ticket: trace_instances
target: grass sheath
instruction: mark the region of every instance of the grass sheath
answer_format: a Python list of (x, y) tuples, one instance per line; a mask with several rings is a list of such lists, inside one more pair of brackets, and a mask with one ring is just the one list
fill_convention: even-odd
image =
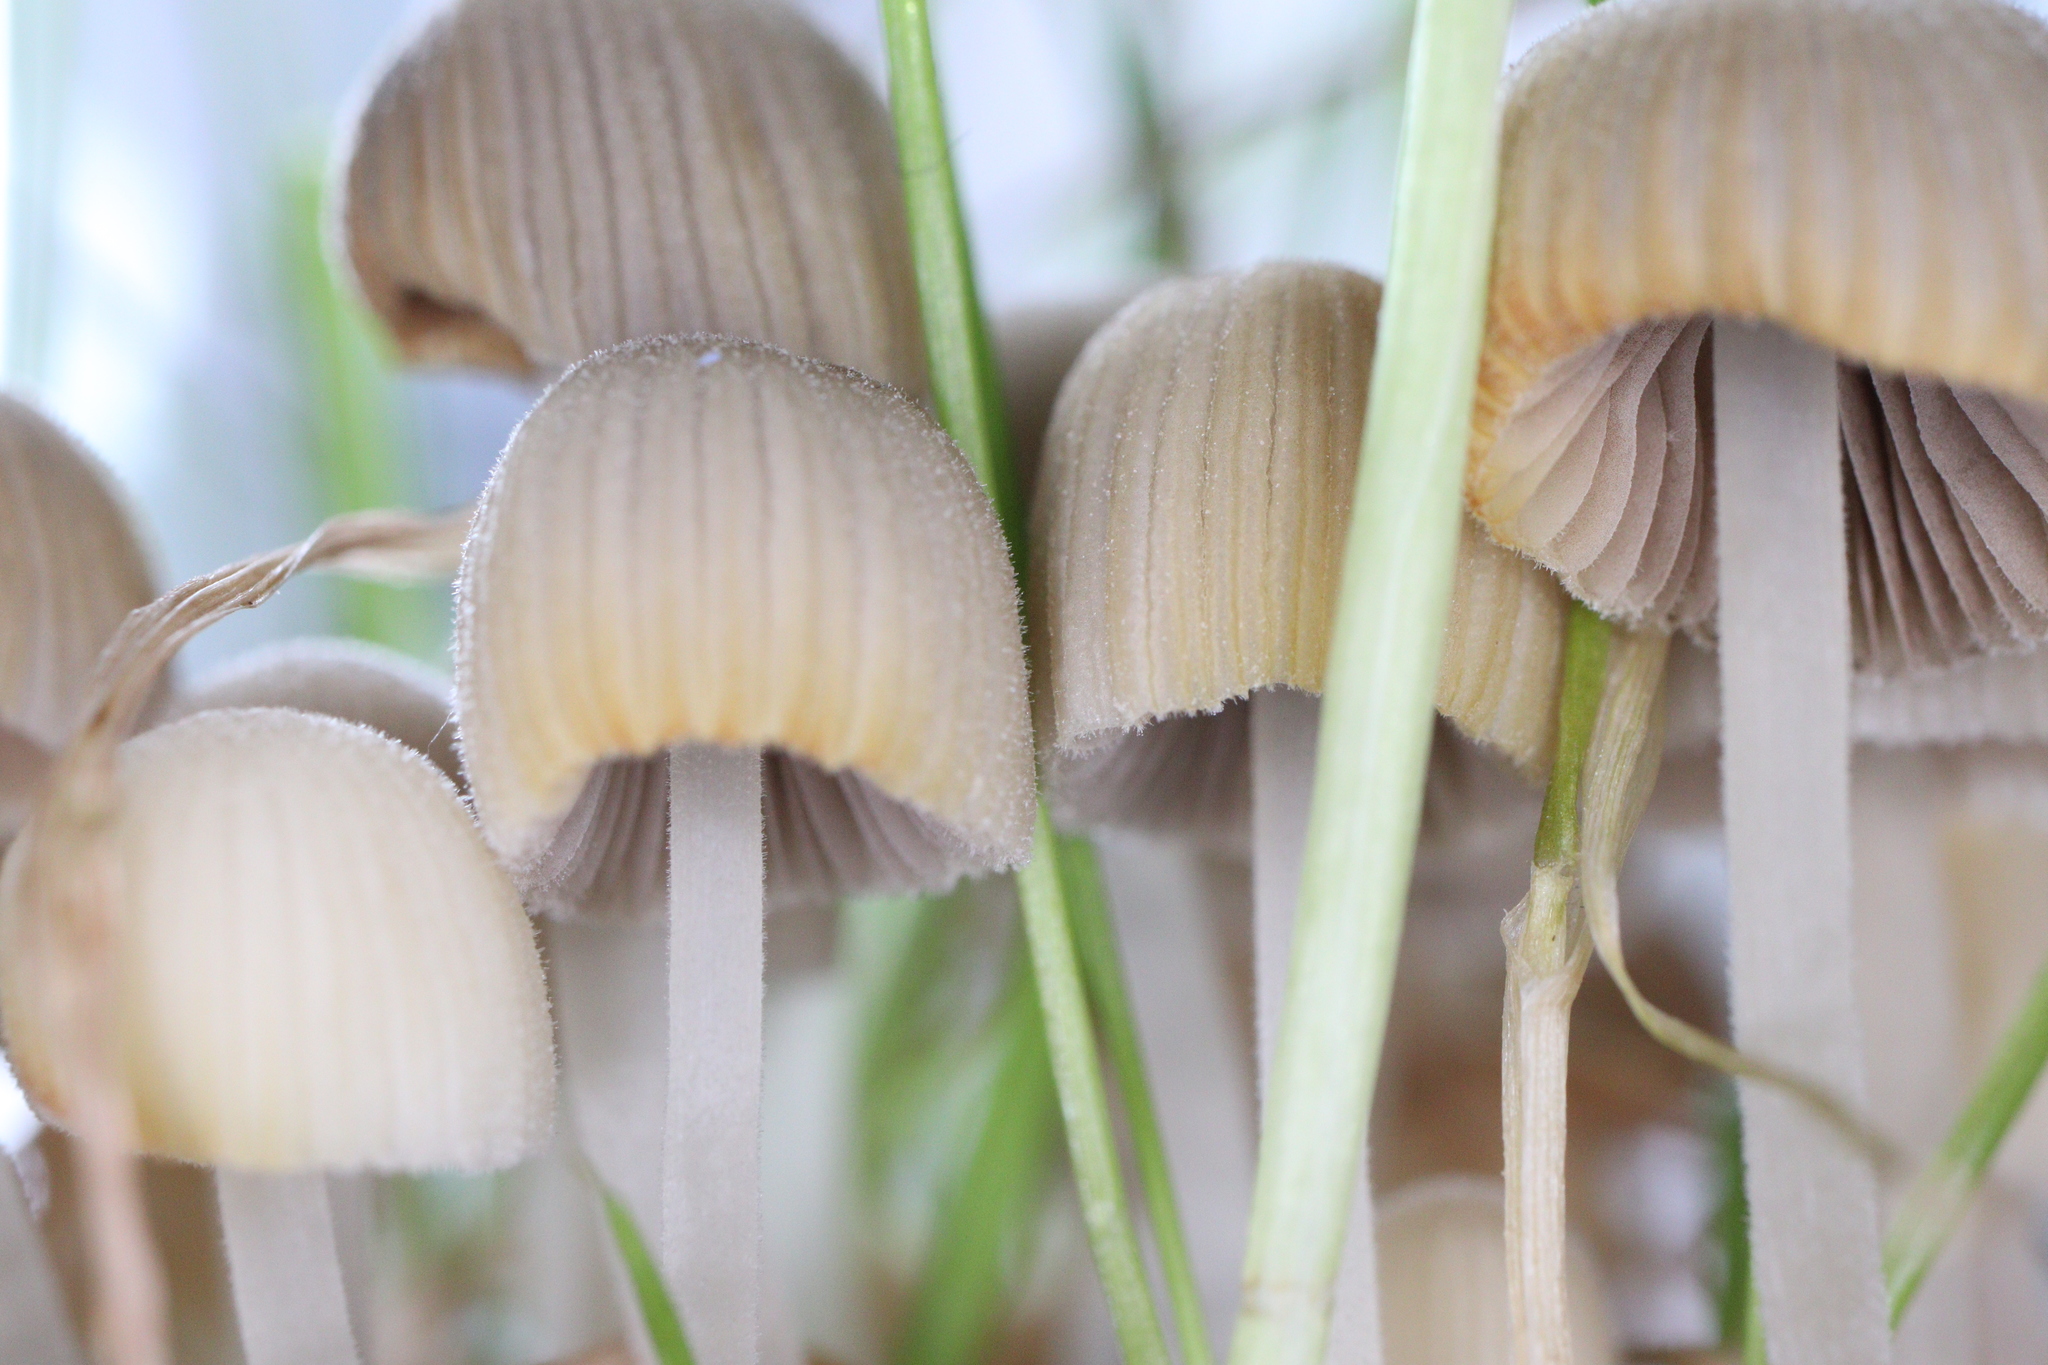
[[(951, 165), (925, 0), (882, 0), (890, 91), (936, 412), (990, 494), (1020, 573), (1026, 546), (1021, 492), (1008, 450), (1000, 382), (974, 279), (971, 254)], [(1046, 1031), (1048, 1049), (1089, 1239), (1125, 1360), (1131, 1365), (1164, 1365), (1169, 1358), (1162, 1326), (1148, 1287), (1136, 1232), (1123, 1187), (1117, 1147), (1070, 922), (1059, 843), (1041, 801), (1030, 862), (1016, 876)]]
[(1899, 1208), (1884, 1243), (1883, 1256), (1890, 1320), (1896, 1329), (1926, 1275), (1965, 1214), (2003, 1138), (2031, 1094), (2048, 1059), (2048, 964), (2044, 964), (1971, 1098), (1938, 1153), (1916, 1177)]
[(1516, 1359), (1531, 1365), (1569, 1365), (1573, 1355), (1566, 1290), (1565, 1164), (1567, 1068), (1571, 1010), (1592, 950), (1584, 918), (1573, 900), (1578, 876), (1580, 777), (1605, 688), (1611, 628), (1591, 610), (1574, 602), (1568, 620), (1559, 696), (1557, 745), (1533, 852), (1529, 892), (1503, 921), (1508, 964), (1503, 1014), (1502, 1105), (1506, 1200), (1507, 1274)]
[(1459, 524), (1459, 503), (1490, 264), (1498, 169), (1499, 116), (1496, 98), (1509, 10), (1505, 0), (1420, 0), (1409, 60), (1391, 253), (1325, 690), (1317, 772), (1288, 994), (1266, 1104), (1233, 1365), (1320, 1365), (1328, 1332), (1330, 1300), (1385, 1029), (1392, 973), (1409, 883)]

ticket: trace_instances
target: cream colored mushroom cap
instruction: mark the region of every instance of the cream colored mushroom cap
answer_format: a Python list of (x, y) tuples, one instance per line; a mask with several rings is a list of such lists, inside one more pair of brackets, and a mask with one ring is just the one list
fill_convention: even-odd
[(101, 651), (129, 612), (153, 599), (152, 573), (127, 511), (105, 471), (65, 433), (22, 401), (0, 394), (0, 720), (50, 749), (63, 744), (77, 723), (84, 683)]
[(1482, 453), (1516, 399), (1550, 363), (1637, 322), (1705, 313), (1769, 319), (1866, 364), (2048, 402), (2048, 138), (2048, 27), (2002, 0), (1633, 0), (1592, 10), (1534, 51), (1513, 74), (1504, 111), (1500, 204), (1474, 451)]
[[(1499, 1180), (1453, 1176), (1430, 1178), (1404, 1187), (1382, 1202), (1378, 1211), (1376, 1256), (1386, 1365), (1492, 1365), (1512, 1359), (1513, 1345), (1507, 1281), (1504, 1195)], [(1620, 1359), (1601, 1278), (1585, 1246), (1575, 1238), (1567, 1243), (1566, 1274), (1574, 1357), (1587, 1365), (1603, 1365)]]
[(365, 641), (339, 637), (294, 637), (252, 650), (211, 671), (172, 699), (165, 712), (168, 720), (219, 708), (282, 707), (330, 716), (364, 725), (425, 755), (460, 788), (463, 783), (450, 707), (450, 685), (446, 676), (401, 652)]
[(410, 360), (555, 371), (607, 345), (656, 335), (723, 331), (854, 368), (917, 393), (924, 387), (924, 356), (892, 134), (877, 97), (843, 56), (799, 15), (777, 0), (458, 0), (429, 21), (382, 75), (362, 110), (345, 170), (341, 234), (361, 287)]
[(517, 431), (485, 491), (458, 585), (456, 707), (466, 768), (485, 833), (531, 890), (563, 875), (560, 839), (604, 841), (618, 834), (587, 825), (646, 822), (644, 808), (663, 794), (631, 767), (687, 743), (769, 748), (768, 880), (798, 878), (809, 891), (908, 890), (1022, 862), (1030, 846), (1035, 790), (1014, 577), (995, 514), (965, 461), (928, 414), (900, 394), (854, 373), (732, 338), (696, 337), (630, 344), (590, 358), (549, 391)]
[[(1158, 823), (1227, 823), (1244, 781), (1243, 718), (1230, 705), (1265, 687), (1321, 691), (1372, 361), (1379, 287), (1368, 278), (1334, 265), (1282, 262), (1237, 273), (1171, 280), (1145, 291), (1091, 339), (1064, 385), (1054, 410), (1033, 510), (1032, 593), (1041, 729), (1051, 740), (1054, 797), (1063, 818), (1085, 823), (1127, 817), (1132, 806), (1181, 805)], [(1566, 598), (1548, 574), (1468, 531), (1464, 537), (1437, 701), (1460, 728), (1529, 768), (1548, 762)]]
[(1595, 10), (1534, 51), (1512, 79), (1504, 116), (1501, 201), (1466, 498), (1492, 535), (1552, 568), (1580, 598), (1627, 622), (1711, 633), (1718, 600), (1713, 522), (1711, 318), (1767, 319), (1838, 353), (1849, 506), (1852, 601), (1858, 670), (1889, 675), (2032, 646), (2048, 634), (2048, 145), (2048, 27), (1999, 0), (1638, 0)]
[[(450, 784), (424, 757), (361, 726), (284, 709), (207, 711), (128, 740), (117, 755), (118, 814), (111, 838), (125, 895), (115, 912), (120, 1045), (142, 1149), (152, 1155), (253, 1169), (483, 1170), (513, 1164), (548, 1138), (555, 1099), (552, 1030), (533, 929)], [(0, 1011), (11, 1062), (41, 1111), (63, 1121), (68, 1077), (50, 1030), (64, 1008), (45, 945), (47, 908), (26, 901), (24, 871), (39, 833), (32, 821), (0, 870)]]

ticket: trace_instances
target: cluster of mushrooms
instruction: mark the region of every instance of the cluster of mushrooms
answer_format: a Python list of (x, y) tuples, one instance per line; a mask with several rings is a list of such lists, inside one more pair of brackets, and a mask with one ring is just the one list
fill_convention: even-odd
[[(124, 499), (87, 452), (21, 401), (0, 403), (0, 1033), (68, 1175), (40, 1213), (0, 1168), (0, 1360), (352, 1365), (372, 1350), (329, 1174), (491, 1170), (571, 1151), (643, 1233), (701, 1365), (793, 1365), (809, 1352), (762, 1259), (765, 917), (949, 888), (1029, 861), (1040, 797), (1064, 831), (1135, 830), (1244, 893), (1173, 928), (1244, 962), (1243, 1053), (1204, 1060), (1266, 1083), (1288, 972), (1324, 673), (1373, 358), (1379, 286), (1346, 267), (1293, 261), (1154, 284), (1068, 346), (1024, 346), (1058, 383), (1050, 411), (1015, 408), (1029, 525), (1009, 524), (931, 413), (915, 270), (889, 116), (863, 78), (805, 20), (771, 0), (454, 0), (405, 41), (353, 114), (335, 226), (355, 281), (404, 359), (548, 382), (474, 506), (448, 518), (364, 513), (160, 595)], [(2025, 1117), (1903, 1323), (1889, 1320), (1883, 1236), (2048, 954), (2048, 423), (2048, 28), (1997, 0), (1612, 0), (1544, 43), (1508, 78), (1493, 277), (1413, 905), (1373, 1124), (1330, 1308), (1332, 1365), (1593, 1365), (1717, 1343), (1658, 1339), (1641, 1288), (1696, 1279), (1695, 1247), (1632, 1239), (1593, 1158), (1644, 1127), (1685, 1131), (1717, 1071), (1737, 1075), (1751, 1357), (1792, 1365), (2038, 1360), (2048, 1338), (2048, 1119)], [(458, 563), (453, 678), (341, 641), (291, 640), (187, 684), (169, 666), (185, 640), (309, 568), (430, 578)], [(1623, 899), (1657, 880), (1657, 845), (1726, 847), (1727, 971), (1622, 928)], [(207, 1168), (232, 1303), (208, 1303), (150, 1221), (165, 1162)], [(631, 1311), (604, 1358), (652, 1349)], [(1178, 1319), (1182, 1365), (1209, 1357)]]

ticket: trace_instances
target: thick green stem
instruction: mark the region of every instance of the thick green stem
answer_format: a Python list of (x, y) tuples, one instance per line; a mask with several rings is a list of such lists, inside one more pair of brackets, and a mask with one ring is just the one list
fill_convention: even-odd
[(1965, 1214), (2003, 1138), (2031, 1094), (2048, 1059), (2048, 964), (2044, 964), (1981, 1081), (1939, 1152), (1915, 1180), (1897, 1214), (1884, 1244), (1884, 1263), (1891, 1322), (1896, 1327), (1933, 1263)]
[(1509, 7), (1507, 0), (1420, 0), (1410, 56), (1391, 257), (1324, 695), (1318, 767), (1286, 1005), (1265, 1110), (1240, 1316), (1230, 1355), (1234, 1365), (1320, 1365), (1327, 1336), (1331, 1293), (1384, 1035), (1393, 968), (1411, 873), (1460, 512), (1459, 497), (1483, 324), (1498, 176), (1498, 86)]
[[(1010, 456), (999, 378), (974, 279), (970, 248), (954, 179), (924, 0), (881, 0), (889, 63), (890, 91), (936, 412), (989, 492), (1022, 581), (1026, 551), (1024, 508)], [(1094, 1257), (1128, 1365), (1166, 1365), (1169, 1354), (1150, 1292), (1121, 1178), (1119, 1158), (1067, 911), (1058, 843), (1042, 802), (1037, 813), (1032, 859), (1016, 876), (1069, 1148)]]
[(1061, 866), (1075, 944), (1091, 1004), (1098, 1019), (1123, 1102), (1184, 1364), (1211, 1365), (1213, 1356), (1192, 1261), (1179, 1215), (1167, 1153), (1157, 1118), (1115, 932), (1094, 848), (1084, 838), (1060, 837)]

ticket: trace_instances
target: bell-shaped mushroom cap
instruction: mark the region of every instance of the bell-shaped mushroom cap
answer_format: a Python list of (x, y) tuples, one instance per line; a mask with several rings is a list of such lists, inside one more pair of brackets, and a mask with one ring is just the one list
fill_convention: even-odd
[(69, 738), (78, 718), (85, 681), (101, 651), (128, 613), (153, 599), (152, 574), (130, 518), (104, 470), (65, 433), (20, 400), (0, 394), (0, 721), (52, 750)]
[[(1241, 273), (1167, 281), (1141, 294), (1090, 341), (1062, 390), (1054, 413), (1034, 505), (1032, 595), (1041, 728), (1054, 750), (1048, 771), (1061, 819), (1214, 829), (1241, 817), (1246, 788), (1246, 723), (1239, 701), (1262, 687), (1321, 691), (1373, 354), (1378, 286), (1335, 265), (1277, 263)], [(1554, 729), (1554, 700), (1565, 600), (1554, 581), (1526, 561), (1469, 532), (1464, 539), (1438, 703), (1464, 730), (1527, 766), (1546, 763)]]
[[(130, 739), (117, 754), (118, 817), (109, 837), (123, 894), (115, 907), (119, 1050), (142, 1149), (157, 1156), (254, 1169), (490, 1169), (516, 1162), (548, 1137), (553, 1107), (552, 1033), (537, 948), (510, 881), (494, 863), (450, 783), (422, 756), (361, 726), (284, 709), (208, 711)], [(0, 1018), (15, 1071), (42, 1112), (62, 1122), (70, 1108), (58, 1037), (66, 986), (45, 968), (50, 906), (34, 903), (26, 873), (40, 829), (33, 820), (0, 868)]]
[(173, 699), (166, 711), (169, 720), (218, 708), (282, 707), (330, 716), (364, 725), (425, 755), (460, 788), (463, 783), (450, 709), (448, 679), (405, 654), (364, 641), (335, 637), (301, 637), (277, 642), (242, 655), (207, 675)]
[(842, 55), (781, 0), (458, 0), (421, 29), (378, 81), (361, 114), (346, 171), (342, 230), (359, 284), (410, 360), (554, 371), (610, 344), (657, 335), (714, 331), (761, 339), (920, 392), (925, 381), (921, 334), (891, 128), (876, 96)]
[[(1507, 1361), (1514, 1355), (1507, 1282), (1504, 1194), (1499, 1181), (1470, 1177), (1437, 1177), (1404, 1187), (1382, 1203), (1376, 1219), (1379, 1290), (1386, 1365), (1487, 1365)], [(1620, 1358), (1600, 1276), (1582, 1242), (1568, 1242), (1566, 1269), (1574, 1358), (1589, 1365), (1602, 1365)]]
[(1765, 318), (1839, 353), (1857, 665), (1881, 673), (1939, 665), (1977, 653), (2030, 648), (2048, 625), (2048, 299), (2048, 27), (1998, 0), (1644, 0), (1596, 10), (1536, 50), (1515, 75), (1505, 108), (1502, 193), (1467, 499), (1494, 536), (1560, 572), (1574, 592), (1606, 613), (1654, 625), (1709, 629), (1716, 611), (1709, 318)]
[(544, 907), (661, 888), (665, 750), (688, 743), (767, 748), (767, 891), (771, 902), (945, 886), (965, 872), (1012, 866), (1027, 855), (1033, 817), (1034, 783), (1014, 578), (994, 512), (965, 461), (930, 417), (899, 393), (848, 371), (731, 338), (697, 337), (630, 344), (590, 358), (549, 391), (517, 431), (485, 492), (460, 576), (455, 698), (465, 763), (484, 832)]

